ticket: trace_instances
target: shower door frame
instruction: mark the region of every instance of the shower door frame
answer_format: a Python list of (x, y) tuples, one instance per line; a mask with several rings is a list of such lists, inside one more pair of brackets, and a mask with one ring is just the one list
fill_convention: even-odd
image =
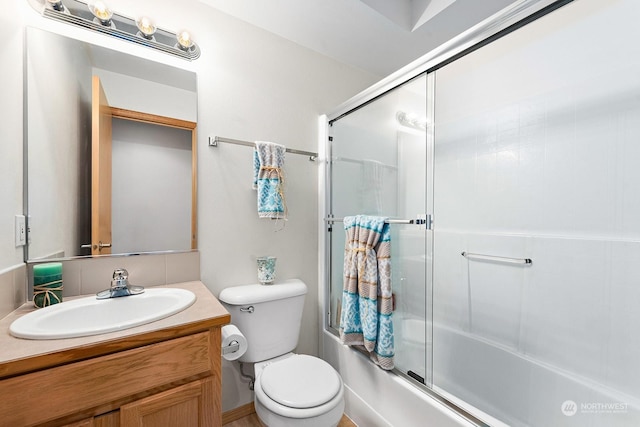
[[(456, 60), (576, 0), (520, 0), (394, 73), (337, 107), (333, 112), (319, 117), (319, 141), (318, 152), (320, 161), (318, 187), (319, 222), (318, 227), (319, 262), (318, 267), (320, 288), (319, 293), (321, 305), (320, 316), (321, 332), (338, 336), (338, 330), (330, 326), (332, 316), (330, 303), (331, 293), (331, 234), (329, 230), (333, 225), (326, 220), (332, 215), (331, 186), (331, 156), (332, 146), (331, 123), (371, 103), (405, 83), (423, 74), (427, 75), (427, 123), (426, 142), (427, 146), (426, 173), (426, 213), (432, 215), (434, 211), (434, 159), (435, 137), (434, 121), (435, 117), (435, 71)], [(489, 425), (433, 389), (428, 385), (433, 383), (432, 356), (433, 349), (427, 351), (425, 386), (406, 374), (395, 369), (394, 373), (407, 379), (411, 385), (458, 413), (472, 423), (479, 426)], [(433, 284), (433, 268), (427, 267), (425, 289), (427, 298), (426, 343), (432, 342)], [(426, 238), (426, 255), (433, 254), (433, 232), (428, 232)], [(320, 351), (323, 352), (323, 339), (319, 340)], [(433, 222), (437, 224), (437, 218), (433, 218)]]

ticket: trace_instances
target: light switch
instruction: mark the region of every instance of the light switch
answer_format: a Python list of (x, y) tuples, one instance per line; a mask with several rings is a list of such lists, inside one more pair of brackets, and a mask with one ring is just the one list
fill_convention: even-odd
[(26, 223), (24, 215), (15, 215), (15, 242), (16, 247), (23, 246), (26, 244)]

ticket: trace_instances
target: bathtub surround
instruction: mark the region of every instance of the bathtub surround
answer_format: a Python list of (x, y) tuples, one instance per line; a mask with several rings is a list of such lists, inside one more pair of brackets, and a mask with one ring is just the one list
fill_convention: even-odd
[[(610, 3), (582, 0), (566, 6), (546, 18), (437, 71), (436, 118), (434, 217), (439, 221), (434, 233), (434, 317), (433, 352), (434, 384), (512, 425), (584, 425), (637, 426), (640, 422), (640, 376), (635, 366), (640, 354), (633, 331), (640, 327), (640, 317), (632, 302), (638, 298), (636, 257), (640, 249), (638, 166), (640, 129), (639, 83), (640, 59), (629, 53), (640, 33), (632, 15), (637, 14), (637, 2), (621, 1)], [(466, 259), (450, 251), (454, 250), (533, 259), (530, 267)], [(625, 409), (613, 411), (580, 411), (581, 406), (595, 402), (617, 404)], [(567, 400), (575, 401), (579, 412), (569, 418), (558, 409)], [(470, 353), (478, 356), (477, 363), (466, 359)], [(586, 214), (596, 206), (597, 216)], [(483, 386), (489, 377), (495, 386)], [(455, 374), (453, 366), (466, 366)]]

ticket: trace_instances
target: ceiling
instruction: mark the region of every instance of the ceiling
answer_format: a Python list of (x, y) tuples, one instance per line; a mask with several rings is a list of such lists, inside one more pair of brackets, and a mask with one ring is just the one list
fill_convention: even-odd
[(367, 71), (380, 77), (386, 76), (516, 1), (512, 0), (208, 0), (198, 0), (203, 3), (230, 15), (342, 62)]

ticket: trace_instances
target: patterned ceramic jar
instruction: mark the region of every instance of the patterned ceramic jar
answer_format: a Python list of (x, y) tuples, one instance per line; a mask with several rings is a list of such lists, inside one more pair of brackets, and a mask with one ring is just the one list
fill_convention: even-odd
[(267, 256), (269, 257), (258, 257), (257, 259), (258, 281), (263, 284), (270, 284), (274, 281), (275, 277), (275, 273), (276, 257)]

